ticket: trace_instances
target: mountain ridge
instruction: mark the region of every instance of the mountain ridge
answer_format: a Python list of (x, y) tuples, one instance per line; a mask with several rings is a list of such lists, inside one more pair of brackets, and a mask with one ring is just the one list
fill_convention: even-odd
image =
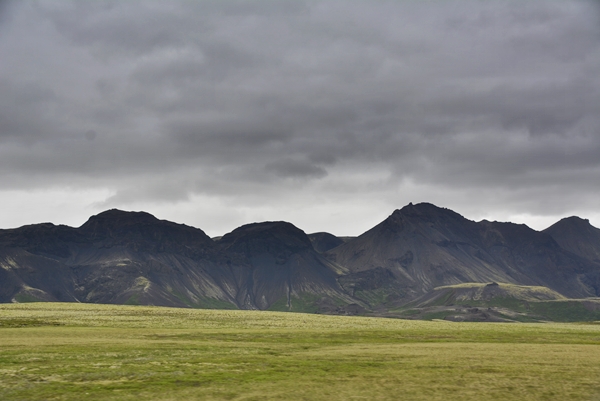
[[(490, 282), (494, 281), (528, 285), (548, 285), (560, 288), (559, 292), (563, 292), (573, 297), (591, 296), (597, 294), (598, 280), (595, 274), (598, 265), (561, 248), (549, 234), (536, 231), (524, 225), (483, 221), (473, 222), (454, 212), (427, 203), (407, 206), (392, 213), (387, 219), (353, 240), (341, 245), (326, 253), (330, 259), (346, 267), (353, 273), (382, 269), (391, 272), (396, 279), (405, 283), (408, 291), (416, 295), (430, 291), (437, 286), (457, 284), (467, 282)], [(591, 272), (589, 277), (580, 277), (576, 275), (587, 270)], [(582, 283), (581, 279), (590, 281), (589, 285)]]
[(500, 282), (509, 285), (541, 286), (568, 298), (582, 298), (600, 296), (600, 231), (585, 220), (575, 217), (563, 219), (544, 231), (536, 231), (525, 225), (506, 222), (472, 221), (451, 210), (428, 203), (411, 204), (394, 211), (384, 220), (358, 237), (339, 238), (328, 233), (307, 233), (290, 223), (282, 221), (252, 223), (241, 226), (218, 238), (212, 239), (201, 229), (156, 218), (147, 212), (129, 212), (113, 209), (94, 215), (78, 228), (47, 223), (0, 230), (0, 302), (50, 301), (148, 304), (183, 307), (261, 309), (347, 314), (386, 314), (443, 286), (476, 283)]

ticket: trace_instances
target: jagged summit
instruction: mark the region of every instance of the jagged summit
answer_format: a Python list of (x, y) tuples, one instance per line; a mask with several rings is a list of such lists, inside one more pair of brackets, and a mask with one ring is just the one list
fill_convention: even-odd
[[(394, 212), (384, 221), (355, 239), (330, 250), (327, 254), (330, 259), (347, 268), (353, 273), (365, 275), (369, 272), (389, 271), (396, 279), (416, 294), (428, 292), (437, 286), (450, 285), (466, 282), (503, 282), (517, 284), (547, 286), (572, 297), (589, 296), (596, 293), (597, 279), (593, 273), (594, 267), (590, 263), (564, 251), (549, 234), (536, 231), (526, 226), (512, 223), (484, 222), (474, 222), (452, 211), (427, 203), (408, 205)], [(588, 281), (584, 283), (575, 275), (584, 272)], [(594, 242), (600, 245), (600, 233)]]
[(567, 235), (576, 235), (580, 236), (584, 234), (600, 238), (600, 229), (597, 228), (591, 225), (590, 221), (576, 216), (573, 216), (564, 218), (542, 231), (551, 235), (557, 240), (566, 238)]
[(454, 217), (463, 218), (461, 215), (449, 209), (440, 207), (430, 203), (424, 202), (416, 204), (410, 203), (402, 208), (394, 211), (390, 217), (402, 215), (402, 216), (415, 217), (428, 218), (440, 216), (450, 216)]
[(569, 217), (563, 218), (553, 225), (550, 227), (559, 227), (563, 228), (569, 226), (574, 226), (579, 228), (588, 227), (593, 227), (590, 222), (589, 219), (584, 219), (577, 216), (571, 216)]
[(454, 227), (458, 225), (464, 225), (471, 226), (476, 223), (466, 219), (461, 215), (449, 209), (439, 207), (430, 203), (422, 203), (414, 204), (410, 203), (400, 209), (395, 210), (390, 216), (378, 225), (361, 235), (372, 235), (377, 232), (382, 233), (379, 235), (386, 235), (385, 233), (397, 234), (406, 230), (415, 231), (429, 230), (436, 226), (438, 230), (444, 230), (449, 227)]
[(583, 219), (576, 216), (572, 216), (567, 218), (562, 219), (542, 232), (549, 235), (563, 248), (580, 256), (593, 260), (600, 261), (600, 229), (591, 225), (588, 219)]

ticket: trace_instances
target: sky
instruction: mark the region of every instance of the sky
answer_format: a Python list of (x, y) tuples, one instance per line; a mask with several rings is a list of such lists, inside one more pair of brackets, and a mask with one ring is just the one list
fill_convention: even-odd
[(567, 216), (578, 215), (600, 228), (600, 2), (578, 0), (452, 1), (318, 0), (80, 1), (0, 1), (0, 228), (44, 222), (77, 226), (106, 209), (144, 210), (160, 218), (199, 227), (212, 236), (221, 235), (245, 223), (284, 219), (308, 232), (327, 231), (337, 235), (359, 235), (408, 203), (428, 202), (454, 210), (467, 218), (518, 222), (540, 230)]

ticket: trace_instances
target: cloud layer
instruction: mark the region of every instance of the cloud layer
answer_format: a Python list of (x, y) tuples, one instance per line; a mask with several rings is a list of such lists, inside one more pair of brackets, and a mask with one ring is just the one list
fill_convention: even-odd
[[(600, 6), (595, 1), (456, 1), (438, 2), (254, 1), (148, 2), (127, 1), (61, 2), (6, 2), (0, 10), (0, 182), (9, 216), (0, 226), (25, 224), (30, 217), (15, 204), (49, 196), (38, 210), (48, 210), (48, 220), (73, 224), (104, 208), (145, 209), (160, 216), (196, 225), (215, 235), (255, 219), (289, 220), (308, 231), (327, 229), (338, 234), (358, 234), (408, 202), (428, 201), (454, 209), (470, 218), (521, 219), (526, 222), (544, 224), (567, 213), (600, 218)], [(51, 205), (68, 205), (73, 193), (71, 214)]]

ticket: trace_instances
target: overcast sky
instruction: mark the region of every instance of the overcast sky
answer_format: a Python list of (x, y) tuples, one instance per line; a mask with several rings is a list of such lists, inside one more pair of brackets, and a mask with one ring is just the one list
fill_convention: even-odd
[(43, 222), (79, 226), (91, 215), (110, 208), (148, 211), (158, 217), (199, 227), (212, 236), (221, 235), (244, 223), (269, 220), (287, 220), (308, 232), (328, 231), (338, 235), (358, 235), (408, 203), (428, 202), (455, 210), (468, 218), (520, 222), (541, 230), (564, 216), (580, 215), (600, 227), (600, 2), (563, 0), (467, 1), (268, 1), (26, 1), (0, 2), (0, 228)]

